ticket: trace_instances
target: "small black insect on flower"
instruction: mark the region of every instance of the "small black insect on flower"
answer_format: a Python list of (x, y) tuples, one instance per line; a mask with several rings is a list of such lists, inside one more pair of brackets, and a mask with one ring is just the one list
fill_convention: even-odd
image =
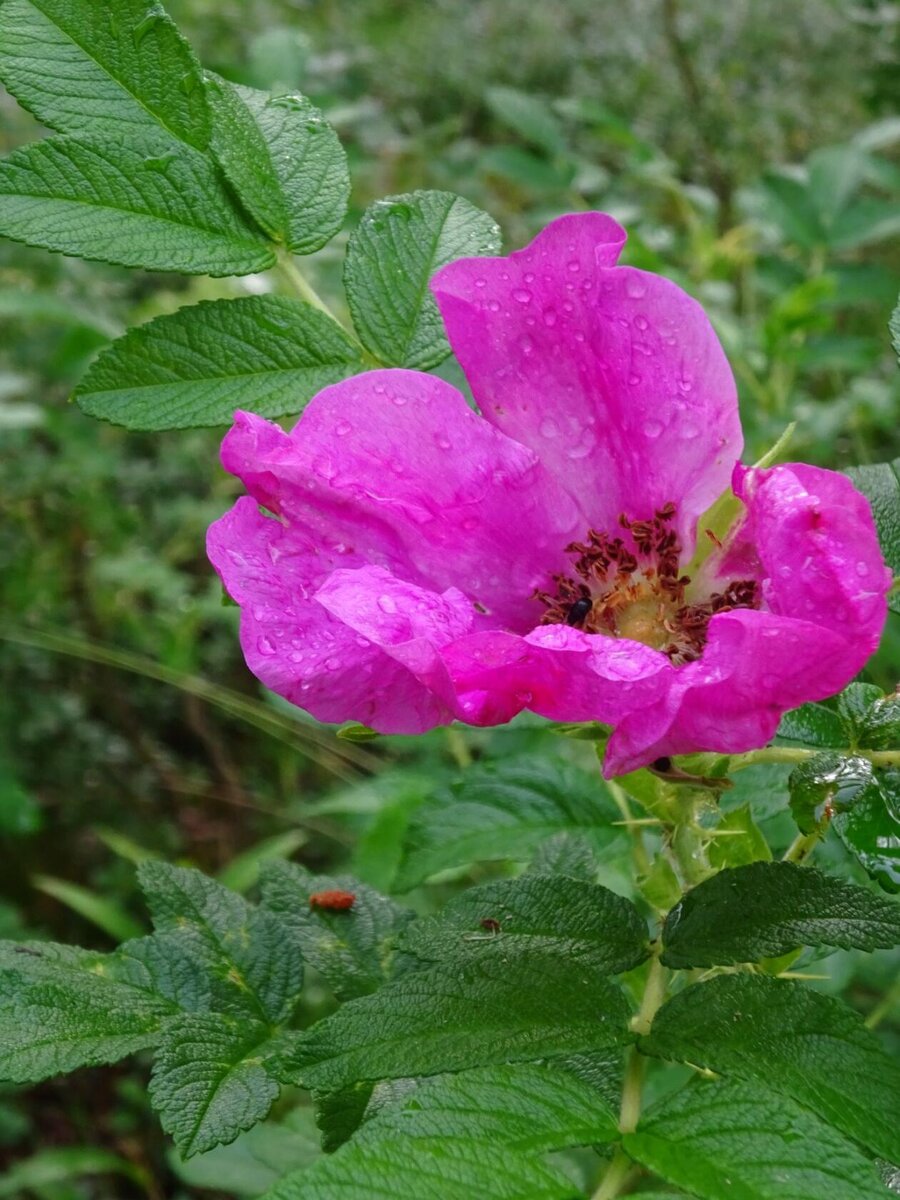
[(592, 610), (592, 600), (588, 597), (581, 597), (573, 603), (569, 609), (566, 619), (566, 623), (571, 626), (577, 626), (581, 624)]

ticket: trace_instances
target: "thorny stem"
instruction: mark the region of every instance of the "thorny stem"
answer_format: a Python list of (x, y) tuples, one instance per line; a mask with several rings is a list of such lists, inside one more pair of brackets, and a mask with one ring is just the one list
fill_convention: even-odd
[(632, 839), (632, 854), (637, 874), (642, 877), (650, 873), (651, 865), (643, 839), (640, 823), (634, 819), (628, 798), (623, 788), (613, 781), (607, 781), (607, 788), (622, 816), (623, 821)]
[(467, 742), (458, 727), (448, 726), (445, 731), (447, 746), (457, 766), (462, 770), (472, 765), (473, 758)]
[[(634, 1045), (630, 1051), (626, 1069), (619, 1115), (619, 1131), (624, 1134), (633, 1132), (637, 1127), (641, 1111), (643, 1083), (647, 1059)], [(640, 1036), (648, 1033), (657, 1012), (665, 999), (668, 980), (667, 973), (659, 958), (660, 946), (657, 942), (651, 961), (639, 1010), (631, 1023), (632, 1031)], [(622, 1149), (618, 1148), (591, 1200), (614, 1200), (635, 1170), (635, 1166)]]
[(797, 836), (783, 856), (783, 861), (801, 865), (806, 861), (822, 835), (819, 831), (815, 831), (807, 835), (801, 834)]
[[(771, 763), (797, 764), (807, 761), (821, 752), (820, 750), (773, 746), (731, 757), (729, 768), (731, 772), (755, 765)], [(854, 749), (846, 748), (830, 751), (837, 754), (865, 758), (875, 767), (900, 766), (900, 751), (879, 751), (867, 749)]]

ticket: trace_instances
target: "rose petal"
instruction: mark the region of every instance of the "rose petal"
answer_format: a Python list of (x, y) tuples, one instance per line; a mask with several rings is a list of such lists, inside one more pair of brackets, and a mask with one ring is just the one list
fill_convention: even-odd
[(877, 647), (887, 614), (886, 594), (893, 579), (885, 566), (868, 500), (840, 473), (801, 464), (785, 464), (767, 470), (737, 466), (734, 476), (734, 493), (748, 505), (745, 520), (729, 543), (719, 572), (749, 567), (760, 584), (765, 605), (776, 613), (797, 617), (850, 636), (858, 650), (854, 675)]
[(455, 708), (455, 696), (445, 664), (439, 653), (439, 648), (469, 632), (475, 615), (471, 602), (457, 589), (448, 589), (441, 595), (397, 579), (386, 569), (378, 567), (334, 570), (318, 590), (315, 598), (329, 612), (408, 670), (446, 705), (448, 712)]
[(616, 723), (635, 708), (650, 703), (669, 687), (677, 671), (663, 654), (637, 642), (589, 634), (560, 624), (537, 628), (525, 638), (501, 631), (476, 633), (451, 643), (443, 651), (466, 721), (479, 725), (502, 724), (524, 708), (554, 720)]
[(362, 554), (367, 562), (387, 567), (398, 577), (435, 591), (457, 586), (486, 611), (483, 622), (524, 630), (533, 626), (543, 610), (533, 598), (534, 589), (550, 587), (550, 574), (567, 566), (563, 547), (586, 528), (576, 501), (547, 473), (532, 451), (512, 441), (471, 410), (459, 392), (440, 379), (413, 371), (374, 371), (326, 388), (312, 400), (290, 436), (259, 417), (240, 412), (222, 448), (223, 465), (241, 478), (257, 500), (321, 544)]
[(313, 597), (339, 558), (313, 546), (278, 521), (261, 515), (254, 500), (245, 496), (208, 531), (207, 551), (229, 594), (241, 607), (241, 645), (249, 668), (265, 686), (325, 722), (358, 721), (384, 733), (418, 733), (453, 719), (447, 704), (405, 664), (331, 614)]
[(679, 529), (685, 547), (692, 546), (696, 519), (726, 487), (742, 446), (735, 385), (725, 355), (701, 306), (669, 280), (634, 268), (614, 266), (625, 237), (624, 231), (605, 214), (589, 213), (563, 217), (550, 224), (528, 247), (506, 258), (473, 258), (454, 261), (437, 273), (431, 283), (452, 344), (482, 411), (499, 428), (533, 449), (558, 478), (574, 489), (592, 524), (610, 530), (621, 512), (643, 519), (668, 501), (677, 501)]
[(659, 757), (701, 751), (736, 753), (764, 745), (774, 736), (782, 713), (807, 701), (824, 699), (842, 688), (857, 673), (860, 655), (853, 638), (805, 621), (762, 611), (744, 609), (716, 615), (711, 619), (707, 643), (701, 659), (680, 668), (668, 694), (646, 711), (634, 711), (618, 726), (608, 744), (603, 773), (608, 779), (646, 765)]

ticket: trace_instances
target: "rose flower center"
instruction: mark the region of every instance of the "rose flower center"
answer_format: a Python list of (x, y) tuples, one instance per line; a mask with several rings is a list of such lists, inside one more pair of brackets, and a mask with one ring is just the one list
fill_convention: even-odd
[(655, 512), (651, 520), (631, 520), (624, 514), (620, 515), (621, 536), (590, 529), (584, 542), (571, 543), (565, 550), (574, 556), (573, 575), (554, 574), (555, 592), (537, 591), (534, 596), (547, 607), (540, 624), (567, 624), (591, 633), (639, 641), (668, 655), (677, 666), (699, 658), (705, 645), (709, 620), (716, 613), (759, 606), (755, 580), (733, 580), (724, 590), (701, 597), (691, 594), (691, 579), (680, 571), (682, 547), (672, 524), (677, 505), (670, 502)]

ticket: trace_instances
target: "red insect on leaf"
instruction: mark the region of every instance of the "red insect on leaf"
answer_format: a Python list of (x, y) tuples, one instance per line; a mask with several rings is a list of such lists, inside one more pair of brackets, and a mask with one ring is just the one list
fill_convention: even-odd
[(354, 893), (338, 889), (312, 893), (309, 898), (309, 905), (311, 909), (330, 911), (345, 911), (351, 909), (355, 903), (356, 897)]
[(481, 928), (491, 933), (495, 934), (501, 932), (501, 925), (499, 921), (494, 918), (486, 917), (480, 921)]

